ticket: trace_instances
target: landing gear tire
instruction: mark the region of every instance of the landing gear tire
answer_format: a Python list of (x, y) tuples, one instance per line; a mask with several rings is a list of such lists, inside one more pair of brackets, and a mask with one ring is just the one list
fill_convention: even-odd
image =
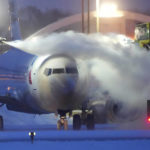
[(3, 130), (3, 118), (4, 117), (0, 116), (0, 130)]
[(92, 114), (88, 114), (87, 117), (86, 121), (86, 125), (88, 130), (94, 130), (95, 126), (94, 119), (94, 115)]
[(73, 118), (73, 130), (80, 130), (81, 128), (81, 119), (80, 115), (74, 115)]

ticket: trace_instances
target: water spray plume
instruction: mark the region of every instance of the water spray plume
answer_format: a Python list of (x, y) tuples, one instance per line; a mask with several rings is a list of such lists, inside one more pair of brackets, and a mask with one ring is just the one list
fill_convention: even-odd
[(139, 112), (143, 112), (145, 108), (147, 99), (150, 99), (150, 93), (149, 95), (150, 87), (150, 77), (149, 79), (150, 72), (149, 68), (150, 64), (150, 53), (140, 48), (134, 44), (132, 44), (132, 40), (122, 35), (110, 34), (109, 35), (93, 34), (88, 35), (80, 33), (70, 32), (54, 33), (46, 37), (36, 37), (30, 40), (7, 42), (10, 45), (23, 50), (23, 51), (40, 56), (46, 55), (61, 54), (65, 54), (70, 55), (76, 59), (78, 64), (79, 72), (82, 77), (88, 79), (89, 83), (84, 86), (87, 90), (87, 97), (91, 97), (91, 99), (95, 99), (100, 100), (103, 95), (103, 92), (108, 91), (111, 98), (122, 102), (126, 104), (122, 111), (127, 114), (132, 112), (134, 114), (135, 112), (133, 108), (138, 108)]

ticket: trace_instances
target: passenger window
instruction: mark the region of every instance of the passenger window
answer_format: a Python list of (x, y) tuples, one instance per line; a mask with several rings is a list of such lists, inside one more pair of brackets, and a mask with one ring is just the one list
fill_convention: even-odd
[(64, 73), (64, 69), (62, 68), (56, 68), (58, 69), (53, 69), (53, 74), (59, 74)]
[(51, 75), (52, 69), (46, 68), (44, 72), (45, 75), (47, 76)]
[(78, 74), (78, 72), (77, 68), (66, 68), (66, 73), (71, 74)]

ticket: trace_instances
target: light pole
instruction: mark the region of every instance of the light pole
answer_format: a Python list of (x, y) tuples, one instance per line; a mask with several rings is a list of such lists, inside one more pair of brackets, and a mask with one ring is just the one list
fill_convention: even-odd
[(86, 32), (84, 30), (84, 0), (82, 0), (82, 9), (81, 7), (82, 11), (82, 33)]
[(90, 0), (88, 0), (88, 17), (87, 21), (88, 27), (88, 35), (90, 32)]
[(99, 17), (100, 9), (100, 0), (96, 0), (96, 31), (99, 32), (100, 32), (100, 15)]

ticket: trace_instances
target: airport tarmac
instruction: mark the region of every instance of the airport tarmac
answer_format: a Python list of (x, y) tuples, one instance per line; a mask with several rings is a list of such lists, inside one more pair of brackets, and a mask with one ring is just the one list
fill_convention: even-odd
[[(52, 127), (48, 128), (38, 129), (5, 129), (6, 130), (0, 132), (0, 148), (6, 149), (17, 150), (18, 150), (18, 148), (22, 150), (28, 150), (33, 149), (37, 150), (44, 149), (44, 150), (49, 149), (56, 150), (54, 149), (71, 150), (85, 149), (88, 150), (101, 150), (99, 149), (106, 150), (114, 149), (125, 150), (149, 150), (150, 144), (150, 130), (118, 130), (115, 128), (111, 128), (106, 125), (102, 125), (102, 128), (100, 127), (101, 125), (100, 124), (99, 129), (96, 126), (96, 130), (92, 131), (88, 131), (83, 128), (82, 130), (78, 131), (74, 131), (71, 129), (67, 131), (58, 131)], [(31, 141), (29, 134), (30, 130), (36, 133), (33, 143)]]

